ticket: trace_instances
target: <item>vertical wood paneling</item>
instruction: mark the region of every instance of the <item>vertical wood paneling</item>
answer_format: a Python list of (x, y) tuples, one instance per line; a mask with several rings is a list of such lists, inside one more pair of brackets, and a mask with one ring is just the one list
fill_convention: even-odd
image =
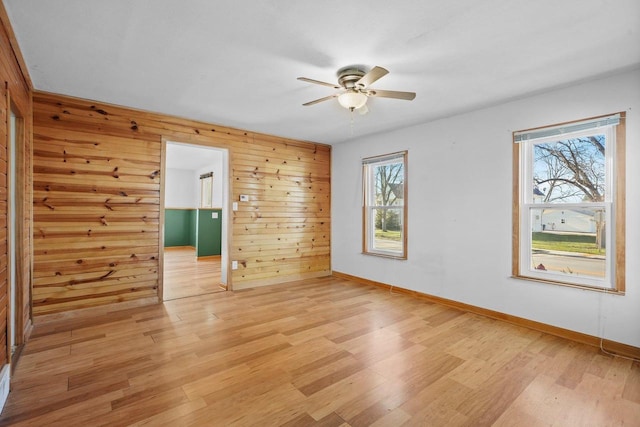
[(13, 106), (21, 118), (22, 132), (18, 134), (16, 158), (16, 174), (20, 177), (17, 181), (19, 196), (10, 195), (16, 198), (17, 229), (16, 234), (16, 268), (15, 274), (17, 288), (16, 300), (19, 307), (14, 308), (21, 315), (16, 322), (16, 344), (23, 344), (31, 329), (32, 322), (30, 306), (31, 281), (31, 239), (32, 209), (31, 187), (32, 111), (32, 87), (5, 10), (0, 2), (0, 83), (2, 94), (0, 105), (0, 276), (0, 317), (1, 327), (0, 364), (6, 362), (7, 344), (6, 327), (10, 313), (8, 309), (7, 256), (8, 247), (7, 236), (7, 198), (9, 197), (7, 189), (7, 146), (9, 109)]
[(34, 93), (33, 203), (34, 213), (34, 312), (44, 314), (134, 299), (146, 298), (157, 295), (160, 271), (159, 237), (161, 232), (160, 197), (161, 148), (163, 139), (229, 149), (231, 200), (238, 201), (241, 193), (249, 196), (249, 202), (240, 202), (229, 231), (230, 259), (239, 261), (239, 269), (230, 272), (234, 289), (330, 274), (330, 146), (290, 140), (178, 118), (46, 93)]

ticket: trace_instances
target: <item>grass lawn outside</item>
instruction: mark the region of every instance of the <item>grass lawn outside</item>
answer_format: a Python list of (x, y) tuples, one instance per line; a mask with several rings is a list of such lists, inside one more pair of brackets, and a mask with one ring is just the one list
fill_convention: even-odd
[(386, 231), (386, 232), (376, 228), (375, 233), (375, 237), (376, 239), (380, 239), (396, 241), (401, 241), (401, 231), (394, 231), (390, 230)]
[[(566, 234), (537, 232), (532, 232), (532, 248), (535, 249), (557, 251), (578, 253), (596, 255), (606, 255), (606, 248), (599, 249), (597, 248), (595, 235)], [(376, 228), (375, 235), (376, 239), (395, 241), (401, 241), (402, 236), (400, 231), (389, 230), (385, 232)]]
[(596, 239), (595, 235), (566, 234), (537, 232), (532, 232), (532, 248), (536, 249), (558, 251), (597, 255), (606, 255), (606, 248), (598, 249), (596, 243)]

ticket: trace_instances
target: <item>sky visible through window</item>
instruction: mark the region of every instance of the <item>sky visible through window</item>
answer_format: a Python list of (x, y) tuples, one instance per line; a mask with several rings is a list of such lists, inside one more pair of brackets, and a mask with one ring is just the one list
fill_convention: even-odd
[(548, 203), (571, 203), (602, 202), (605, 198), (605, 180), (606, 176), (605, 159), (605, 149), (606, 143), (604, 133), (584, 137), (569, 139), (565, 139), (554, 142), (536, 144), (533, 146), (534, 154), (533, 176), (534, 182), (534, 199), (538, 198), (537, 202)]

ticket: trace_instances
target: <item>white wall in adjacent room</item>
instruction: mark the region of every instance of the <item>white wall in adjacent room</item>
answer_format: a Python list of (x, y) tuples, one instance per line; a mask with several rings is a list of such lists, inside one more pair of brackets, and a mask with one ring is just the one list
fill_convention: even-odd
[(224, 169), (224, 156), (222, 151), (208, 148), (201, 148), (200, 150), (206, 150), (207, 156), (210, 160), (208, 165), (193, 169), (170, 168), (166, 167), (165, 188), (165, 208), (200, 208), (200, 184), (199, 175), (209, 172), (214, 172), (213, 208), (220, 208), (223, 206), (224, 184), (224, 179), (226, 172)]
[(170, 168), (166, 168), (165, 185), (165, 208), (195, 208), (199, 207), (199, 184), (195, 179), (195, 172), (191, 170)]

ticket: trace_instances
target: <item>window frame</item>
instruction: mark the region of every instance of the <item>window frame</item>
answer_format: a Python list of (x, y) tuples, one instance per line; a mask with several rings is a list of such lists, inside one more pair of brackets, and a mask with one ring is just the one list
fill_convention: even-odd
[(208, 172), (200, 175), (200, 208), (213, 208), (213, 195), (214, 189), (213, 185), (214, 177), (214, 172)]
[[(362, 233), (363, 235), (362, 254), (394, 259), (405, 260), (408, 258), (407, 246), (408, 226), (408, 151), (403, 151), (365, 158), (362, 159)], [(403, 204), (399, 206), (393, 205), (380, 205), (370, 204), (372, 185), (375, 189), (374, 176), (370, 171), (376, 166), (381, 166), (388, 163), (400, 163), (393, 160), (401, 160), (403, 167)], [(375, 220), (373, 212), (379, 209), (396, 209), (401, 210), (400, 216), (402, 225), (401, 234), (402, 250), (398, 251), (386, 250), (374, 247), (375, 237)]]
[[(625, 153), (626, 116), (624, 112), (612, 114), (513, 132), (513, 239), (512, 276), (516, 278), (592, 290), (623, 294), (625, 290)], [(584, 133), (563, 131), (563, 127), (577, 126), (582, 123), (596, 122), (602, 119), (619, 114), (619, 122), (602, 133), (608, 133), (605, 152), (605, 159), (607, 178), (605, 194), (605, 200), (597, 202), (589, 202), (592, 208), (603, 207), (606, 211), (606, 225), (610, 244), (606, 253), (606, 271), (604, 279), (589, 278), (582, 276), (566, 277), (560, 273), (533, 271), (531, 267), (531, 241), (532, 221), (530, 213), (537, 205), (541, 208), (550, 207), (558, 209), (584, 206), (588, 203), (562, 203), (536, 204), (528, 199), (534, 191), (526, 186), (532, 182), (533, 173), (531, 169), (533, 146), (541, 143), (572, 138)], [(528, 133), (542, 132), (557, 129), (561, 132), (553, 137), (542, 137), (531, 140), (518, 141), (516, 136)]]

